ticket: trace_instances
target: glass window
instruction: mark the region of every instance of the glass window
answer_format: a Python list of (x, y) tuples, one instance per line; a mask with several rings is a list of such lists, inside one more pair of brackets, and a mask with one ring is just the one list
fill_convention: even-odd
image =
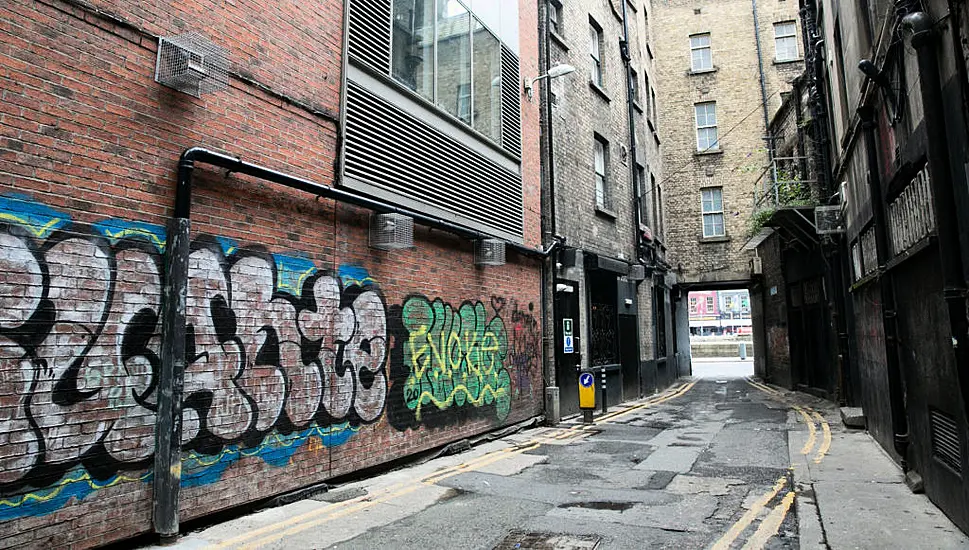
[(714, 309), (714, 297), (710, 296), (706, 297), (706, 312), (708, 313), (712, 313)]
[(776, 59), (778, 61), (789, 61), (798, 59), (798, 48), (796, 34), (796, 23), (790, 20), (789, 22), (774, 23)]
[(695, 113), (697, 133), (697, 150), (701, 152), (711, 150), (715, 150), (719, 148), (718, 137), (716, 107), (716, 102), (708, 102), (695, 105)]
[(392, 76), (405, 86), (429, 100), (434, 100), (434, 0), (394, 0), (393, 9), (392, 60)]
[(695, 297), (691, 297), (689, 298), (689, 302), (690, 312), (695, 314), (698, 310), (698, 299)]
[(437, 105), (450, 114), (470, 124), (471, 120), (470, 98), (462, 102), (462, 93), (470, 89), (471, 81), (470, 28), (471, 16), (468, 10), (457, 0), (438, 0), (437, 33)]
[[(472, 39), (473, 51), (473, 113), (469, 113), (475, 129), (495, 141), (500, 140), (501, 130), (501, 53), (499, 40), (479, 22), (475, 19)], [(467, 119), (459, 113), (459, 118)]]
[(596, 207), (608, 208), (609, 204), (609, 196), (607, 187), (606, 168), (606, 157), (607, 143), (597, 135), (594, 141), (594, 158)]
[(641, 166), (637, 166), (636, 171), (637, 215), (639, 224), (645, 226), (649, 226), (648, 195), (646, 190), (646, 186), (648, 182), (647, 174), (647, 170)]
[(713, 70), (712, 58), (711, 39), (710, 33), (704, 33), (690, 36), (691, 58), (691, 69), (694, 71)]
[(650, 88), (650, 93), (651, 99), (649, 109), (650, 107), (649, 116), (650, 119), (653, 123), (655, 129), (658, 126), (657, 115), (657, 102), (655, 89)]
[(590, 20), (590, 55), (592, 60), (591, 75), (592, 81), (599, 86), (603, 86), (603, 77), (601, 57), (600, 55), (602, 43), (602, 31), (594, 22)]
[(557, 33), (561, 33), (560, 24), (560, 12), (561, 8), (559, 4), (553, 0), (548, 2), (549, 18), (549, 22), (550, 30)]
[(638, 80), (638, 74), (635, 69), (631, 68), (631, 76), (633, 96), (634, 102), (639, 104), (641, 100), (640, 93), (640, 88)]
[(706, 188), (701, 190), (702, 200), (702, 210), (703, 232), (703, 237), (718, 237), (725, 236), (725, 231), (723, 210), (722, 191), (722, 187), (714, 187), (712, 188)]

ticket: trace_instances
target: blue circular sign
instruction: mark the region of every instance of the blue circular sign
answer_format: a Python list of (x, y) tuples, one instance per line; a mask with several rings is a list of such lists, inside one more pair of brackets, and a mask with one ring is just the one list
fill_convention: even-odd
[(588, 388), (593, 386), (594, 380), (594, 375), (590, 373), (582, 373), (579, 378), (579, 382), (582, 387)]

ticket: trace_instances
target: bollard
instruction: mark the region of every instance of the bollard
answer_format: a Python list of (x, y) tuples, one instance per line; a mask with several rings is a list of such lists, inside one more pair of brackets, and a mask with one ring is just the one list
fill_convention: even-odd
[(583, 422), (590, 425), (593, 421), (593, 415), (595, 408), (595, 398), (594, 375), (590, 372), (582, 371), (579, 376), (578, 380), (579, 384), (579, 404), (583, 414)]
[(745, 361), (747, 357), (746, 352), (746, 343), (741, 343), (739, 344), (740, 354), (740, 359)]
[(607, 389), (606, 385), (607, 377), (606, 369), (603, 365), (601, 368), (601, 391), (602, 409), (602, 413), (607, 413)]

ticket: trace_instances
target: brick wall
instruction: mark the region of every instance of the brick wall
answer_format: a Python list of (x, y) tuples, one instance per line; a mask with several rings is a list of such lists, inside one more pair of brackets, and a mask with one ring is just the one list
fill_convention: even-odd
[[(711, 282), (744, 281), (749, 279), (749, 253), (741, 250), (747, 239), (749, 217), (752, 213), (754, 186), (768, 165), (765, 123), (762, 110), (753, 15), (750, 2), (736, 0), (727, 2), (672, 0), (652, 6), (656, 22), (653, 27), (659, 85), (659, 129), (663, 144), (664, 192), (666, 199), (666, 233), (670, 264), (681, 268), (680, 282)], [(774, 64), (774, 22), (797, 20), (798, 4), (793, 2), (758, 2), (758, 16), (768, 101), (768, 117), (781, 105), (780, 92), (789, 89), (789, 82), (803, 69), (803, 62)], [(715, 100), (721, 152), (697, 154), (694, 104)], [(701, 213), (701, 188), (722, 187), (725, 229), (726, 236), (704, 240)], [(711, 33), (713, 72), (691, 74), (690, 34)]]
[[(340, 93), (342, 1), (325, 0), (308, 9), (296, 2), (264, 6), (241, 2), (170, 2), (93, 3), (93, 10), (60, 0), (12, 0), (0, 6), (0, 390), (0, 547), (86, 548), (150, 531), (155, 417), (165, 225), (171, 213), (177, 157), (185, 148), (199, 144), (323, 184), (333, 184)], [(194, 183), (185, 383), (181, 515), (182, 521), (311, 484), (542, 413), (539, 262), (509, 252), (509, 264), (500, 268), (475, 268), (470, 241), (417, 227), (414, 249), (384, 253), (367, 247), (368, 212), (246, 177), (200, 166)], [(229, 50), (233, 73), (227, 90), (197, 99), (154, 84), (155, 37), (198, 29)], [(538, 241), (537, 110), (527, 102), (523, 108), (526, 242)], [(522, 6), (522, 74), (536, 72), (535, 7)]]

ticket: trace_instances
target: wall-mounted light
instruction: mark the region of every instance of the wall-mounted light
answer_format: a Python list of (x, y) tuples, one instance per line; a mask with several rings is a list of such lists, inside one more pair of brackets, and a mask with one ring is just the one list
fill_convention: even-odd
[(901, 99), (899, 92), (895, 89), (884, 71), (878, 69), (872, 61), (867, 59), (862, 59), (858, 64), (858, 69), (870, 80), (880, 88), (884, 97), (888, 104), (891, 111), (890, 116), (893, 124), (901, 120), (902, 113), (898, 106)]
[(533, 85), (539, 80), (547, 78), (552, 79), (569, 74), (575, 71), (575, 67), (567, 64), (559, 64), (552, 68), (545, 74), (530, 80), (526, 78), (523, 81), (525, 94), (530, 102), (533, 95)]

